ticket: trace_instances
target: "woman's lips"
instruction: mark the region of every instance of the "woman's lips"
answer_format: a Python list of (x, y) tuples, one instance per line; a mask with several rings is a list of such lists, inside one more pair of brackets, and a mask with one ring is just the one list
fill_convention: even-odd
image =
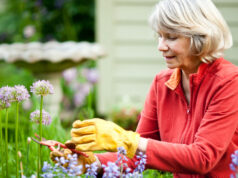
[(176, 56), (165, 56), (166, 61), (167, 60), (170, 60), (174, 58)]

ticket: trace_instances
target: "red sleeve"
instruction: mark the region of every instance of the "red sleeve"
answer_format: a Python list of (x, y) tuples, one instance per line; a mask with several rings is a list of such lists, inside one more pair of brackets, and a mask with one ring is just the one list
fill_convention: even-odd
[(158, 126), (157, 111), (157, 101), (156, 103), (157, 95), (157, 88), (156, 90), (157, 82), (157, 78), (155, 78), (151, 86), (148, 94), (145, 101), (144, 108), (141, 113), (141, 117), (138, 124), (136, 131), (137, 132), (139, 133), (141, 137), (148, 138), (157, 139), (155, 140), (160, 140), (159, 130)]
[(194, 143), (189, 145), (164, 142), (155, 140), (149, 139), (147, 150), (146, 152), (147, 156), (147, 167), (171, 172), (190, 173), (195, 173), (204, 174), (208, 172), (216, 165), (223, 155), (227, 149), (236, 131), (238, 123), (238, 92), (237, 88), (238, 84), (237, 78), (232, 81), (227, 82), (227, 83), (220, 87), (218, 91), (216, 91), (214, 96), (210, 103), (202, 120), (199, 128), (197, 134), (196, 132)]

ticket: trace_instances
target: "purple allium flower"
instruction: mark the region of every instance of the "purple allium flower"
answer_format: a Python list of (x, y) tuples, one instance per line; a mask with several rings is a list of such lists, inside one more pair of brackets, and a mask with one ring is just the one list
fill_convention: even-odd
[[(238, 176), (238, 150), (237, 150), (232, 154), (231, 155), (231, 159), (232, 161), (229, 166), (230, 166), (230, 168), (234, 173), (234, 174)], [(235, 176), (232, 174), (231, 173), (230, 177), (237, 177)]]
[(82, 71), (82, 75), (86, 77), (85, 78), (91, 83), (94, 84), (98, 82), (99, 77), (98, 70), (94, 68), (89, 68), (91, 69), (87, 68), (89, 69), (85, 69)]
[(86, 97), (89, 93), (92, 87), (93, 86), (89, 83), (83, 83), (85, 84), (81, 84), (77, 86), (76, 92), (74, 96), (74, 104), (78, 107), (80, 107), (83, 103)]
[(23, 101), (24, 100), (28, 100), (30, 96), (27, 89), (26, 90), (25, 86), (21, 85), (17, 85), (15, 86), (14, 87), (13, 96), (13, 100), (19, 102)]
[(136, 170), (135, 168), (134, 172), (144, 173), (143, 172), (145, 168), (146, 160), (146, 156), (143, 152), (139, 152), (138, 156), (137, 154), (136, 157), (136, 158), (139, 160), (135, 162), (135, 165), (137, 165)]
[(75, 106), (80, 107), (83, 103), (85, 99), (86, 96), (82, 93), (81, 92), (77, 92), (74, 96), (74, 102)]
[(97, 176), (97, 171), (98, 167), (97, 166), (97, 162), (92, 163), (91, 165), (87, 164), (84, 166), (87, 168), (87, 172), (85, 173), (86, 177), (86, 178), (90, 177), (91, 178), (96, 178)]
[(51, 85), (49, 81), (42, 80), (40, 82), (40, 80), (38, 81), (32, 84), (34, 85), (29, 88), (31, 88), (31, 92), (37, 95), (40, 95), (45, 96), (49, 94), (53, 94), (54, 93), (54, 89), (52, 85)]
[(68, 83), (70, 83), (76, 79), (77, 75), (77, 69), (75, 68), (70, 68), (72, 69), (68, 69), (62, 72), (64, 73), (62, 73), (64, 80)]
[(4, 109), (10, 107), (10, 104), (13, 100), (13, 88), (11, 87), (6, 86), (1, 88), (0, 89), (0, 96), (1, 104), (0, 102), (1, 109)]
[(114, 178), (120, 176), (120, 170), (118, 166), (115, 164), (117, 163), (109, 162), (108, 161), (107, 166), (103, 164), (102, 166), (104, 169), (104, 171), (103, 178)]
[[(50, 125), (51, 121), (51, 117), (48, 112), (47, 112), (44, 110), (42, 110), (42, 124), (46, 125)], [(40, 119), (40, 110), (37, 110), (33, 112), (30, 114), (31, 121), (36, 122), (34, 123), (39, 123)]]

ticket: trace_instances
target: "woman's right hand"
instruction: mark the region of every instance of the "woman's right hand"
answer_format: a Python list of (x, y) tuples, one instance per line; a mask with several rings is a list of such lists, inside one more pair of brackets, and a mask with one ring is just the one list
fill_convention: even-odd
[[(97, 161), (97, 159), (93, 152), (86, 152), (84, 153), (88, 155), (88, 157), (83, 156), (78, 154), (78, 164), (76, 165), (82, 165), (82, 167), (81, 174), (87, 173), (86, 172), (87, 170), (85, 166), (86, 164), (90, 164), (89, 165)], [(74, 153), (69, 149), (64, 149), (62, 150), (56, 150), (51, 152), (50, 155), (51, 160), (55, 163), (57, 163), (60, 157), (64, 157), (66, 161), (67, 159), (68, 161), (68, 156), (69, 154), (73, 155)], [(66, 163), (62, 166), (67, 167), (68, 165), (68, 163)], [(57, 158), (58, 156), (58, 160)]]

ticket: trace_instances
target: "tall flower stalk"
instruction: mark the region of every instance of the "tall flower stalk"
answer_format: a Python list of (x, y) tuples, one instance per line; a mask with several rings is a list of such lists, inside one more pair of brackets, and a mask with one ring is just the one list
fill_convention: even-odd
[(13, 96), (12, 101), (15, 101), (16, 103), (16, 112), (15, 129), (15, 138), (16, 158), (16, 177), (19, 177), (19, 163), (18, 146), (18, 141), (19, 135), (18, 137), (19, 119), (19, 105), (21, 101), (29, 99), (30, 96), (25, 86), (21, 85), (17, 85), (15, 86), (14, 87), (12, 93)]
[(0, 89), (0, 93), (1, 107), (2, 109), (6, 109), (5, 122), (5, 153), (6, 169), (5, 167), (6, 173), (6, 177), (8, 177), (8, 108), (10, 107), (13, 97), (12, 93), (13, 89), (14, 88), (6, 86), (1, 88)]
[[(31, 92), (37, 95), (41, 96), (40, 107), (40, 113), (39, 124), (39, 128), (40, 142), (42, 139), (42, 119), (43, 101), (43, 97), (49, 94), (53, 94), (54, 92), (53, 86), (51, 85), (49, 81), (42, 80), (34, 83), (33, 84), (31, 87)], [(39, 143), (38, 150), (38, 155), (37, 170), (37, 174), (39, 178), (40, 176), (42, 162), (41, 157), (41, 151), (42, 147)]]
[(2, 172), (1, 170), (1, 176), (4, 177), (3, 166), (3, 140), (2, 125), (2, 120), (1, 113), (2, 107), (2, 103), (0, 100), (0, 145), (1, 153), (0, 151), (1, 161), (1, 168)]

